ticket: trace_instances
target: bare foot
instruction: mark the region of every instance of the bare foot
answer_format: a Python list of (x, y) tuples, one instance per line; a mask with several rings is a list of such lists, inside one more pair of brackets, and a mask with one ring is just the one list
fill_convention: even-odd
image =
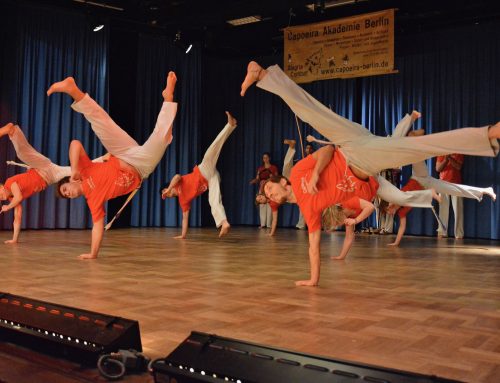
[(177, 78), (175, 72), (171, 71), (168, 74), (166, 88), (162, 91), (162, 95), (165, 101), (169, 102), (173, 102), (174, 97), (174, 93), (177, 80)]
[(432, 188), (430, 189), (432, 193), (432, 198), (436, 200), (439, 203), (443, 202), (442, 201), (442, 200), (441, 196), (437, 193), (435, 189)]
[(485, 194), (486, 194), (492, 198), (494, 202), (495, 200), (496, 202), (496, 194), (493, 189), (492, 187), (490, 187), (486, 188), (486, 190)]
[(219, 235), (219, 239), (228, 233), (230, 229), (230, 225), (227, 220), (224, 220), (222, 223)]
[(82, 260), (91, 259), (96, 259), (97, 257), (97, 255), (87, 254), (81, 254), (78, 258)]
[(8, 240), (4, 241), (4, 244), (15, 244), (19, 243), (15, 240)]
[(14, 127), (14, 125), (13, 123), (9, 123), (7, 124), (1, 128), (0, 129), (0, 137), (3, 137), (5, 135), (10, 134)]
[(411, 117), (414, 120), (416, 120), (421, 117), (421, 113), (415, 110), (413, 112), (412, 110)]
[(394, 242), (392, 243), (387, 244), (387, 246), (394, 247), (398, 247), (399, 245), (399, 243)]
[(297, 286), (311, 286), (313, 287), (318, 285), (318, 282), (315, 282), (311, 280), (302, 280), (300, 281), (296, 281), (295, 284)]
[(335, 257), (331, 257), (332, 260), (343, 260), (347, 257), (345, 256), (339, 256)]
[(173, 239), (184, 239), (187, 237), (180, 235), (178, 236), (173, 237)]
[(292, 139), (286, 139), (282, 142), (285, 144), (290, 146), (289, 147), (293, 149), (295, 147), (296, 143), (296, 141)]
[(230, 114), (231, 113), (227, 111), (224, 113), (226, 113), (228, 120), (228, 124), (233, 127), (237, 126), (237, 120)]
[(77, 88), (75, 81), (73, 77), (68, 77), (62, 81), (58, 82), (55, 83), (51, 85), (47, 92), (47, 96), (49, 96), (54, 93), (65, 93), (70, 94), (70, 92)]
[(500, 122), (498, 122), (494, 125), (490, 126), (490, 127), (488, 130), (488, 136), (491, 140), (493, 138), (500, 139)]
[(243, 97), (250, 86), (254, 83), (262, 79), (266, 75), (267, 71), (260, 66), (259, 64), (254, 61), (252, 61), (248, 64), (246, 77), (241, 85), (241, 90), (240, 95)]

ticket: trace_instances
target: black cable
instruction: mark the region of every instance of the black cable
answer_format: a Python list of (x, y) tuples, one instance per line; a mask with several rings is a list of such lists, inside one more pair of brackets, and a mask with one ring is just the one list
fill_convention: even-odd
[[(109, 380), (117, 380), (122, 378), (125, 374), (126, 369), (124, 364), (120, 361), (112, 358), (110, 354), (106, 354), (101, 356), (98, 360), (97, 367), (100, 373), (104, 377)], [(119, 368), (119, 372), (115, 374), (108, 373), (106, 370), (106, 365), (113, 365)]]

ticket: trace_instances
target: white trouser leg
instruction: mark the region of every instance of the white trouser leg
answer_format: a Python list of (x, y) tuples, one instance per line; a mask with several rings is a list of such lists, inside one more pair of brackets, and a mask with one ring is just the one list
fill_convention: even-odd
[[(441, 194), (441, 201), (439, 205), (439, 217), (443, 225), (447, 228), (448, 228), (449, 216), (449, 207), (450, 209), (449, 202), (450, 204), (449, 196), (445, 194)], [(447, 232), (444, 232), (442, 227), (439, 224), (437, 230), (438, 234), (443, 236), (447, 236)]]
[(282, 98), (297, 116), (303, 121), (309, 124), (321, 134), (337, 145), (342, 145), (361, 136), (373, 136), (370, 132), (362, 126), (340, 116), (322, 104), (310, 95), (302, 88), (294, 82), (276, 65), (267, 68), (267, 75), (255, 85), (277, 95)]
[(161, 159), (167, 147), (170, 143), (172, 139), (171, 129), (177, 110), (177, 103), (169, 102), (164, 102), (161, 109), (153, 132), (145, 143), (141, 146), (114, 122), (106, 112), (93, 100), (87, 94), (83, 99), (72, 104), (72, 108), (76, 111), (82, 113), (90, 123), (92, 128), (108, 152), (136, 168), (142, 178), (147, 178)]
[(481, 128), (465, 128), (423, 136), (405, 137), (384, 137), (372, 136), (362, 137), (341, 147), (342, 152), (352, 165), (370, 174), (374, 175), (384, 169), (394, 168), (416, 163), (435, 156), (456, 153), (479, 156), (496, 156), (498, 152), (498, 141), (488, 139), (488, 127)]
[(384, 212), (381, 216), (381, 220), (380, 229), (384, 229), (383, 230), (388, 233), (393, 233), (394, 220), (394, 216), (389, 214), (384, 214)]
[(208, 179), (208, 197), (209, 203), (211, 207), (211, 212), (215, 222), (217, 228), (221, 226), (222, 222), (227, 219), (224, 207), (222, 203), (220, 188), (220, 177), (219, 172), (215, 171), (210, 179)]
[(15, 126), (13, 132), (9, 137), (15, 149), (17, 157), (24, 163), (32, 168), (35, 168), (48, 185), (54, 184), (64, 177), (72, 175), (70, 167), (62, 167), (55, 164), (48, 158), (37, 151), (30, 145), (22, 131), (18, 126)]
[(436, 192), (447, 195), (475, 199), (481, 201), (484, 195), (488, 195), (494, 199), (496, 198), (496, 195), (491, 187), (486, 188), (482, 188), (465, 185), (451, 183), (438, 179), (429, 176), (425, 177), (412, 176), (416, 180), (423, 186), (428, 189), (434, 188)]
[(266, 221), (267, 219), (267, 210), (266, 208), (267, 204), (259, 204), (259, 213), (260, 223), (260, 227), (266, 227), (267, 223)]
[(293, 166), (293, 159), (296, 152), (295, 148), (293, 148), (289, 146), (286, 153), (284, 160), (283, 167), (282, 175), (287, 178), (289, 178), (291, 170)]
[(305, 222), (304, 218), (302, 214), (299, 209), (299, 218), (296, 225), (297, 228), (301, 229), (305, 228)]
[(396, 204), (400, 206), (404, 206), (428, 208), (432, 207), (432, 190), (422, 190), (405, 192), (400, 190), (382, 176), (377, 176), (376, 178), (379, 184), (379, 187), (377, 191), (378, 196), (387, 202)]
[(463, 238), (464, 236), (463, 221), (463, 198), (456, 196), (451, 196), (451, 198), (454, 214), (455, 221), (454, 232), (455, 238)]
[(271, 207), (268, 202), (266, 205), (265, 203), (266, 209), (266, 227), (270, 228), (272, 224), (272, 211)]
[(207, 180), (211, 179), (213, 174), (217, 173), (216, 167), (217, 163), (222, 147), (229, 136), (234, 130), (237, 126), (231, 126), (230, 124), (226, 124), (222, 131), (218, 135), (210, 146), (205, 153), (202, 162), (198, 166), (201, 173)]
[(392, 137), (406, 137), (413, 124), (412, 117), (408, 114), (406, 114), (403, 118), (398, 124), (395, 128)]
[(350, 164), (372, 175), (379, 173), (383, 169), (395, 168), (415, 163), (435, 156), (456, 153), (479, 156), (494, 156), (498, 154), (499, 147), (497, 139), (488, 139), (488, 127), (480, 128), (467, 128), (417, 137), (379, 137), (373, 135), (363, 127), (338, 115), (320, 103), (284, 74), (278, 66), (272, 66), (267, 69), (267, 74), (256, 86), (276, 94), (283, 99), (297, 116), (335, 144), (340, 146), (342, 151)]

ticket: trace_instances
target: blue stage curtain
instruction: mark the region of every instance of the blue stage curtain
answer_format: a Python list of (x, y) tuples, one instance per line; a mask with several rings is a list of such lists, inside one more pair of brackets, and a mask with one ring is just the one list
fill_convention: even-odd
[[(3, 21), (0, 27), (0, 35), (3, 40), (0, 58), (2, 87), (0, 125), (11, 121), (19, 124), (31, 144), (54, 162), (63, 165), (68, 165), (68, 147), (72, 139), (80, 139), (91, 157), (102, 155), (103, 149), (84, 118), (71, 110), (71, 99), (66, 95), (53, 95), (47, 98), (46, 91), (51, 83), (72, 75), (82, 90), (89, 92), (94, 99), (106, 109), (107, 103), (107, 32), (93, 33), (85, 16), (41, 7), (11, 6), (7, 3), (0, 6)], [(92, 224), (84, 198), (71, 201), (55, 199), (53, 190), (50, 188), (24, 202), (23, 228), (85, 228)], [(8, 138), (4, 137), (0, 143), (1, 160), (15, 159), (15, 153)], [(0, 168), (0, 179), (4, 180), (8, 177), (23, 170), (2, 166)], [(0, 223), (4, 229), (12, 227), (12, 213), (2, 215)]]
[[(177, 226), (183, 221), (177, 198), (162, 200), (159, 193), (161, 186), (170, 180), (176, 173), (183, 174), (191, 172), (194, 166), (201, 161), (202, 153), (200, 145), (202, 88), (201, 69), (201, 49), (196, 45), (188, 54), (173, 44), (171, 38), (147, 35), (140, 35), (138, 45), (136, 124), (134, 138), (141, 143), (147, 139), (154, 128), (155, 122), (163, 100), (161, 93), (165, 87), (167, 75), (170, 70), (175, 71), (178, 79), (174, 99), (179, 105), (173, 129), (173, 140), (167, 149), (164, 157), (154, 172), (143, 184), (132, 204), (131, 226)], [(190, 213), (190, 226), (200, 226), (201, 222), (200, 197), (193, 201)]]

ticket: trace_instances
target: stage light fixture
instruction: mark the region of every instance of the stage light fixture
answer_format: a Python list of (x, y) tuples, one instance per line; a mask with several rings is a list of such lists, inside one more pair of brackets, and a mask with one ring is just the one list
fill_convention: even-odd
[(231, 25), (236, 26), (259, 22), (262, 20), (262, 17), (258, 15), (255, 15), (246, 17), (225, 21)]
[(104, 28), (104, 24), (97, 24), (99, 25), (95, 25), (93, 29), (93, 32), (97, 32), (103, 29)]

